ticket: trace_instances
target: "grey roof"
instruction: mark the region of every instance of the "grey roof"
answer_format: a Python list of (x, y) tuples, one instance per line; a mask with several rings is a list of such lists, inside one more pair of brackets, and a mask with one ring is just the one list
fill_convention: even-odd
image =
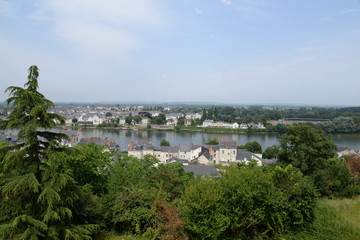
[(219, 172), (214, 166), (202, 165), (185, 165), (187, 166), (183, 166), (185, 172), (189, 172), (189, 171), (193, 172), (195, 176), (214, 176), (219, 177), (221, 176)]
[(253, 153), (248, 151), (245, 149), (237, 149), (236, 160), (251, 160), (254, 154)]
[(174, 153), (178, 152), (178, 147), (168, 146), (162, 146), (160, 147), (162, 152), (169, 152)]
[(141, 141), (137, 141), (133, 143), (133, 150), (154, 150), (155, 147), (149, 142)]
[(183, 145), (179, 146), (179, 151), (184, 152), (189, 152), (190, 151), (190, 147), (186, 146), (181, 146)]
[(210, 156), (209, 149), (203, 147), (202, 150), (201, 155), (198, 157), (202, 156), (207, 157), (205, 158), (210, 159)]
[(219, 145), (204, 145), (205, 147), (209, 149), (212, 148), (214, 152), (214, 150), (219, 150)]
[(238, 142), (234, 141), (228, 140), (230, 141), (220, 141), (219, 143), (219, 147), (222, 148), (235, 148), (237, 147), (237, 143)]

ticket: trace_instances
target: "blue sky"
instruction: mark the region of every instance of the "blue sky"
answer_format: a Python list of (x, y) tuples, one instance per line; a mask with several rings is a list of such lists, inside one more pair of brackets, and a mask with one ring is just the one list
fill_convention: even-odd
[[(40, 70), (40, 91), (49, 99), (56, 102), (97, 102), (101, 101), (122, 102), (213, 102), (239, 104), (259, 104), (360, 105), (360, 0), (171, 0), (0, 0), (0, 91), (11, 85), (21, 86), (26, 82), (27, 70), (30, 65), (37, 65)], [(8, 97), (1, 93), (0, 102)]]

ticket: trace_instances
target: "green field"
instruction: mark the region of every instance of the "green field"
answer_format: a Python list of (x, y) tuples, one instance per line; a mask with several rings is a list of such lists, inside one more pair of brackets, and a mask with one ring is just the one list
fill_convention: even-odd
[(360, 240), (360, 197), (353, 199), (322, 199), (318, 201), (316, 212), (316, 217), (313, 226), (304, 231), (298, 232), (294, 232), (281, 236), (287, 240)]

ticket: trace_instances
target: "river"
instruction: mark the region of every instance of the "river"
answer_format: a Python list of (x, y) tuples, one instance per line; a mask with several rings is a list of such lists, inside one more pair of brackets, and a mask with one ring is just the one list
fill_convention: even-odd
[[(192, 132), (157, 131), (153, 130), (144, 131), (122, 130), (115, 130), (99, 129), (87, 128), (82, 131), (83, 137), (95, 137), (113, 139), (119, 144), (121, 150), (127, 150), (127, 147), (130, 141), (135, 141), (138, 139), (150, 139), (155, 146), (159, 146), (162, 139), (169, 141), (172, 146), (183, 145), (189, 146), (190, 142), (197, 144), (201, 144), (216, 139), (220, 138), (223, 140), (233, 140), (237, 141), (238, 145), (243, 145), (251, 141), (258, 141), (262, 146), (263, 151), (269, 146), (279, 144), (280, 138), (278, 134), (266, 133), (259, 134), (253, 133), (236, 134), (230, 133), (214, 133)], [(338, 147), (347, 147), (351, 149), (360, 149), (360, 134), (334, 134), (330, 136)]]

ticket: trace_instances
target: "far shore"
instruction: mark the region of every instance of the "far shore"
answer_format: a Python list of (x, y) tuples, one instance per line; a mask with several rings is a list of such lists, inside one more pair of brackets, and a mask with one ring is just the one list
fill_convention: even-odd
[(238, 129), (214, 127), (207, 127), (185, 126), (177, 126), (155, 125), (151, 125), (150, 128), (146, 126), (142, 125), (138, 125), (120, 126), (116, 127), (112, 126), (106, 126), (85, 125), (74, 125), (65, 127), (73, 129), (87, 128), (92, 129), (115, 130), (121, 130), (144, 131), (173, 131), (180, 132), (184, 131), (189, 132), (195, 132), (218, 133), (227, 133), (246, 134), (250, 133), (255, 134), (264, 134), (275, 133), (277, 132), (272, 132), (265, 129)]

